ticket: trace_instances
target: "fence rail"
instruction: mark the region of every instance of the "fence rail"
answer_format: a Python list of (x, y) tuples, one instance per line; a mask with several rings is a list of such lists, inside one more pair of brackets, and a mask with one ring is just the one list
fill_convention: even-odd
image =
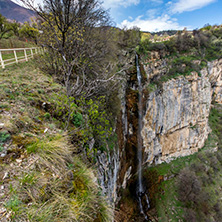
[(45, 50), (39, 47), (33, 47), (31, 48), (22, 48), (4, 49), (0, 49), (0, 67), (4, 69), (5, 67), (5, 66), (24, 61), (28, 61), (29, 59), (35, 57), (33, 56), (39, 53), (43, 53), (44, 51)]

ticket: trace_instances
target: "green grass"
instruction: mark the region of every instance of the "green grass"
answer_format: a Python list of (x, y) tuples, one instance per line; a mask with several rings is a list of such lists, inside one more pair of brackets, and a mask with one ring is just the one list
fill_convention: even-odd
[(10, 132), (10, 138), (7, 133), (0, 133), (0, 139), (3, 144), (10, 139), (10, 143), (8, 148), (9, 154), (0, 159), (0, 172), (4, 175), (5, 172), (10, 172), (10, 179), (4, 181), (5, 193), (1, 200), (10, 216), (9, 220), (16, 221), (28, 220), (34, 222), (55, 221), (76, 221), (80, 222), (91, 221), (110, 221), (111, 211), (104, 197), (100, 195), (100, 190), (93, 170), (75, 154), (76, 148), (71, 142), (74, 129), (80, 139), (82, 134), (71, 124), (69, 134), (63, 131), (62, 113), (58, 118), (56, 108), (60, 106), (58, 98), (65, 98), (64, 89), (61, 85), (55, 83), (51, 77), (44, 74), (37, 69), (33, 61), (27, 63), (22, 63), (17, 65), (13, 65), (3, 70), (0, 70), (0, 96), (2, 113), (0, 119), (4, 126), (5, 132)]
[[(5, 60), (15, 58), (14, 53), (13, 51), (5, 51), (7, 52), (2, 52), (2, 56), (3, 60)], [(24, 50), (22, 51), (16, 51), (17, 58), (18, 57), (25, 57)], [(30, 50), (26, 50), (27, 57), (29, 55), (31, 55), (31, 51)]]
[(161, 185), (160, 189), (165, 192), (164, 193), (164, 194), (157, 198), (156, 203), (156, 207), (158, 214), (158, 220), (159, 222), (174, 221), (176, 222), (183, 221), (183, 216), (184, 212), (183, 205), (177, 198), (177, 194), (175, 189), (176, 185), (175, 183), (176, 183), (175, 179), (171, 179), (173, 180), (163, 182)]
[(8, 39), (1, 39), (0, 42), (0, 49), (15, 48), (25, 48), (36, 47), (36, 45), (32, 42), (28, 42), (20, 40), (19, 39), (18, 37), (14, 36)]
[(10, 135), (8, 132), (3, 132), (5, 131), (1, 132), (0, 133), (0, 143), (3, 143), (10, 139), (11, 136)]
[(6, 203), (5, 207), (10, 210), (14, 212), (18, 212), (20, 209), (21, 202), (18, 198), (17, 196), (12, 196), (10, 200)]
[(3, 151), (4, 147), (3, 148), (4, 143), (8, 141), (11, 137), (11, 135), (6, 131), (0, 131), (0, 152)]

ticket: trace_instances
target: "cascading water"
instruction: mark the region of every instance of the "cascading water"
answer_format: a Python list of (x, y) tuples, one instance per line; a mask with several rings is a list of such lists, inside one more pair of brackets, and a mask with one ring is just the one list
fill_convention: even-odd
[(137, 137), (138, 145), (137, 151), (138, 165), (138, 191), (139, 193), (143, 193), (142, 175), (142, 143), (141, 139), (142, 121), (142, 104), (141, 93), (142, 89), (141, 82), (141, 76), (138, 59), (138, 55), (136, 55), (136, 60), (137, 74), (138, 86), (139, 90), (138, 97), (138, 133)]
[(143, 216), (144, 214), (145, 219), (148, 220), (148, 218), (146, 214), (144, 212), (144, 208), (142, 202), (143, 197), (146, 197), (144, 198), (147, 205), (147, 208), (150, 208), (150, 206), (148, 197), (145, 192), (143, 185), (142, 178), (142, 139), (141, 135), (142, 125), (142, 92), (141, 75), (138, 58), (138, 56), (136, 53), (136, 64), (137, 72), (138, 90), (138, 125), (137, 140), (138, 144), (137, 150), (138, 168), (138, 186), (137, 195), (139, 204), (140, 212)]

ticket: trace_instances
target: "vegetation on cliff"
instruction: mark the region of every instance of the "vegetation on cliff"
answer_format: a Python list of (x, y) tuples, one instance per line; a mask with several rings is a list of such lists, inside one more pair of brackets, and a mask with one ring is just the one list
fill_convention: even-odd
[(150, 41), (148, 38), (141, 42), (137, 49), (138, 53), (142, 55), (144, 65), (148, 65), (153, 62), (159, 60), (152, 56), (153, 52), (158, 52), (160, 59), (166, 61), (166, 67), (167, 71), (165, 75), (160, 76), (156, 76), (152, 79), (150, 81), (151, 84), (160, 85), (169, 79), (174, 78), (181, 75), (189, 75), (193, 72), (197, 72), (200, 76), (200, 70), (207, 65), (207, 62), (213, 60), (222, 58), (222, 26), (207, 26), (203, 28), (198, 30), (188, 31), (186, 29), (182, 31), (178, 31), (176, 35), (172, 36), (169, 40), (165, 41)]

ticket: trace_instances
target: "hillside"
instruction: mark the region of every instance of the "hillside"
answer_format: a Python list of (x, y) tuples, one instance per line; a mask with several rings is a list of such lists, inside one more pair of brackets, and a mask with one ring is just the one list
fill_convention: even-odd
[(19, 5), (15, 3), (10, 0), (0, 0), (0, 14), (1, 14), (5, 17), (10, 20), (15, 20), (19, 22), (24, 23), (26, 21), (30, 21), (31, 17), (34, 17), (35, 15), (35, 13), (34, 12)]
[(80, 155), (77, 156), (77, 147), (71, 143), (71, 135), (63, 130), (64, 126), (63, 121), (58, 116), (58, 107), (65, 99), (64, 88), (57, 84), (48, 76), (36, 69), (33, 63), (29, 62), (8, 68), (4, 70), (0, 70), (0, 140), (0, 176), (1, 180), (0, 199), (0, 222), (13, 221), (101, 221), (109, 221), (109, 208), (101, 195), (94, 170), (82, 161)]

